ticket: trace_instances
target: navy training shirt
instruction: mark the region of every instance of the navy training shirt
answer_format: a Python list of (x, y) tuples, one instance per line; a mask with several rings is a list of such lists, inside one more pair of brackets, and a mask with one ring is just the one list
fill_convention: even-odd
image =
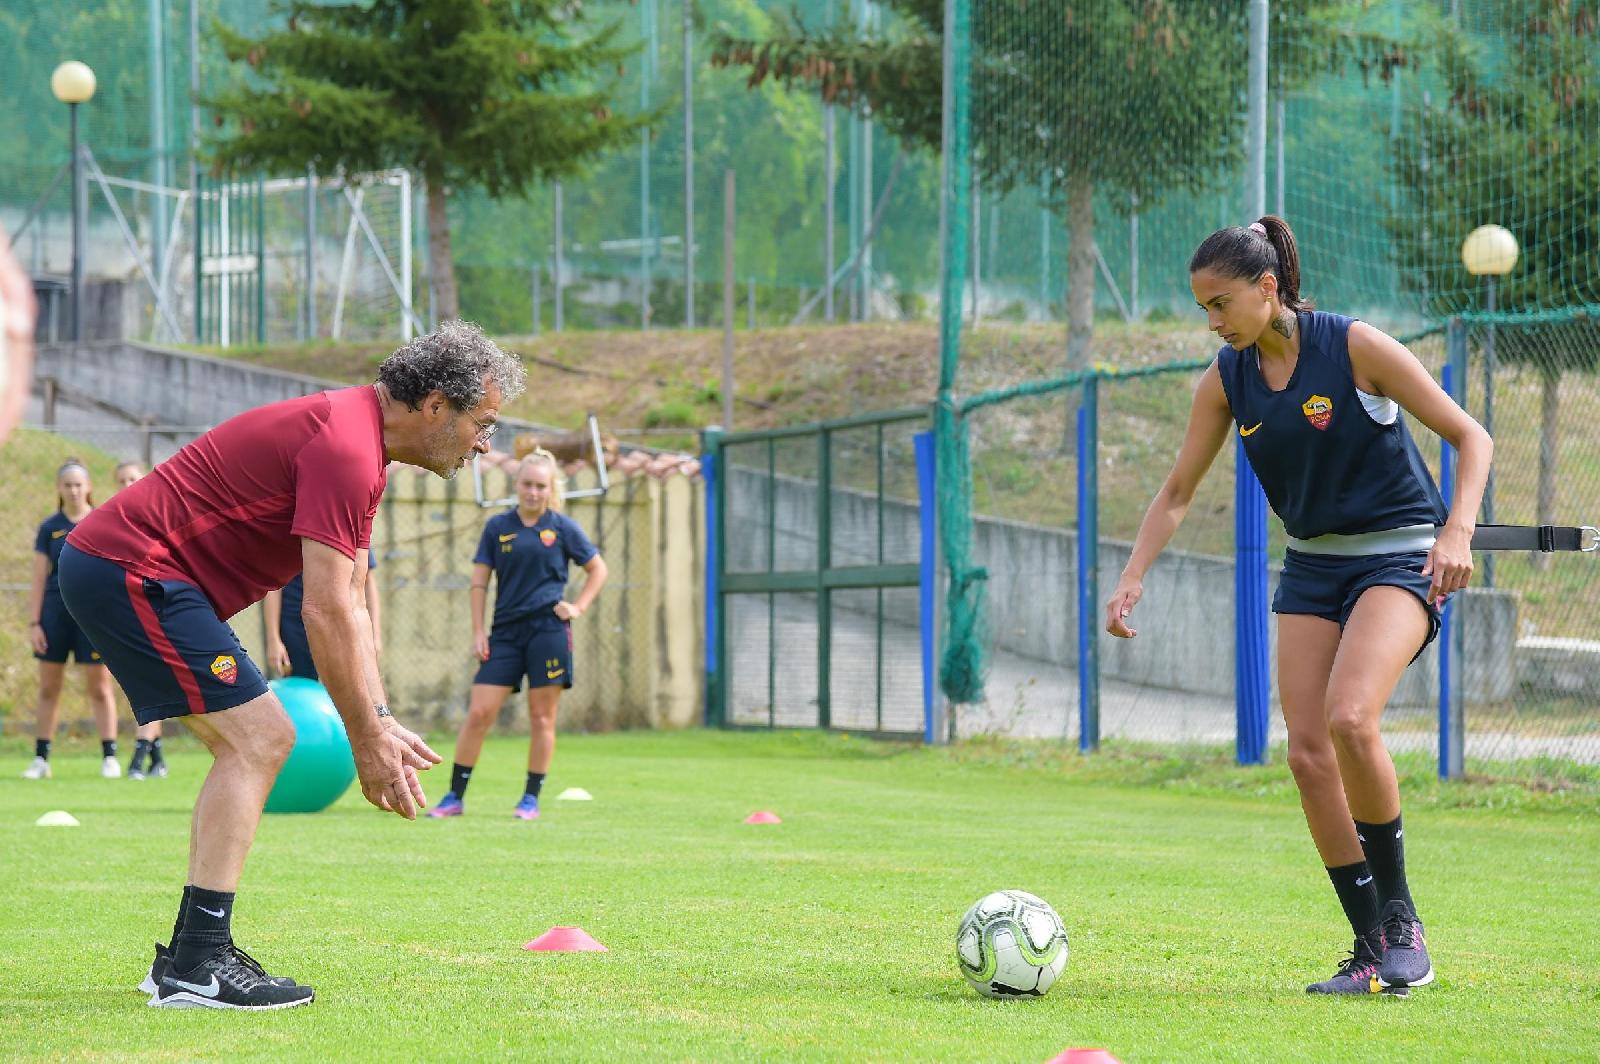
[[(294, 577), (282, 590), (280, 622), (280, 629), (285, 625), (298, 626), (303, 633), (303, 621), (301, 615), (304, 595), (303, 572)], [(368, 559), (369, 572), (376, 568), (376, 554), (369, 548)]]
[(493, 623), (517, 621), (549, 609), (564, 598), (569, 564), (584, 566), (599, 553), (577, 522), (555, 510), (548, 510), (531, 526), (524, 524), (515, 508), (491, 517), (486, 523), (473, 562), (490, 566), (495, 574), (496, 588)]
[(1328, 534), (1359, 534), (1425, 524), (1443, 525), (1447, 508), (1401, 416), (1388, 426), (1377, 423), (1364, 407), (1356, 387), (1348, 351), (1348, 331), (1353, 318), (1320, 311), (1299, 312), (1300, 348), (1298, 361), (1284, 390), (1271, 391), (1260, 372), (1256, 347), (1238, 351), (1225, 345), (1216, 358), (1220, 377), (1246, 453), (1272, 507), (1291, 537), (1305, 540)]
[(66, 517), (64, 513), (59, 510), (40, 524), (37, 533), (34, 551), (46, 556), (49, 563), (44, 589), (45, 595), (59, 595), (57, 571), (60, 556), (68, 534), (75, 527), (75, 523)]

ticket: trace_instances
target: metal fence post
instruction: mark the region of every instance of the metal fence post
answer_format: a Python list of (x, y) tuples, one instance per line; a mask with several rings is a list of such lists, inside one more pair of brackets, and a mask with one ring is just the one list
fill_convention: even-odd
[(925, 430), (914, 435), (913, 439), (919, 494), (919, 618), (924, 727), (924, 742), (930, 745), (938, 741), (935, 718), (936, 679), (934, 670), (936, 637), (935, 612), (937, 597), (937, 501), (936, 449), (933, 433)]
[(1100, 740), (1098, 635), (1098, 476), (1098, 375), (1091, 373), (1084, 382), (1082, 400), (1077, 413), (1077, 537), (1078, 655), (1080, 752), (1090, 753), (1098, 751)]
[(707, 544), (705, 563), (705, 724), (709, 727), (723, 727), (726, 721), (725, 710), (726, 679), (724, 673), (726, 658), (722, 605), (720, 601), (721, 568), (725, 554), (723, 542), (726, 480), (722, 467), (723, 452), (720, 429), (712, 427), (704, 431), (704, 452), (701, 469), (703, 479), (706, 514)]
[[(1464, 736), (1464, 663), (1462, 659), (1464, 618), (1457, 604), (1465, 599), (1457, 594), (1443, 606), (1439, 636), (1438, 773), (1441, 779), (1459, 778), (1463, 772)], [(1451, 318), (1447, 328), (1447, 362), (1443, 371), (1443, 389), (1459, 401), (1458, 392), (1466, 383), (1467, 348), (1464, 324), (1459, 318)], [(1455, 452), (1448, 442), (1441, 440), (1440, 488), (1446, 500), (1453, 498), (1456, 472)]]

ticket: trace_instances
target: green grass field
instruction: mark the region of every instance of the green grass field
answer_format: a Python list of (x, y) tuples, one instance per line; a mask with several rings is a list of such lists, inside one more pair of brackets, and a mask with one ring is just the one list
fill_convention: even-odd
[[(368, 809), (353, 791), (324, 815), (267, 818), (251, 858), (234, 925), (238, 940), (275, 971), (316, 985), (312, 1007), (267, 1015), (151, 1010), (137, 991), (154, 937), (166, 938), (182, 877), (189, 812), (204, 754), (179, 743), (173, 778), (141, 784), (100, 780), (87, 750), (59, 754), (57, 779), (43, 784), (17, 780), (26, 750), (8, 740), (0, 792), (8, 901), (0, 931), (0, 1056), (7, 1059), (824, 1060), (1044, 1061), (1068, 1046), (1104, 1046), (1123, 1060), (1566, 1060), (1591, 1057), (1600, 1043), (1600, 820), (1594, 791), (1541, 795), (1517, 788), (1427, 783), (1408, 808), (1409, 864), (1441, 978), (1409, 999), (1310, 1000), (1302, 984), (1328, 975), (1348, 939), (1282, 768), (1236, 770), (1217, 757), (1111, 755), (1088, 760), (1049, 746), (979, 744), (938, 751), (811, 734), (637, 734), (564, 738), (550, 787), (586, 786), (594, 803), (551, 802), (541, 823), (514, 822), (524, 741), (491, 739), (461, 820), (408, 824)], [(979, 894), (1009, 886), (1039, 892), (1063, 913), (1073, 948), (1067, 974), (1044, 1000), (982, 1000), (963, 985), (952, 962), (955, 921)], [(608, 954), (540, 955), (519, 948), (550, 925), (580, 924), (611, 948)], [(35, 828), (35, 817), (57, 807), (76, 813), (82, 828)], [(780, 812), (783, 825), (751, 828), (740, 820), (758, 807)]]

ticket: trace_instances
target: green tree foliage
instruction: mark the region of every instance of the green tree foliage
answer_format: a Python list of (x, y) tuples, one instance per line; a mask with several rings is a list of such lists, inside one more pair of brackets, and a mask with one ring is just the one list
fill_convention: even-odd
[[(1470, 37), (1446, 26), (1437, 45), (1443, 89), (1440, 106), (1415, 108), (1409, 118), (1416, 133), (1392, 164), (1401, 190), (1400, 208), (1388, 218), (1405, 284), (1420, 296), (1430, 313), (1439, 317), (1480, 308), (1481, 288), (1463, 285), (1460, 247), (1470, 230), (1492, 221), (1512, 231), (1522, 249), (1516, 267), (1497, 283), (1499, 310), (1512, 313), (1592, 306), (1600, 301), (1600, 95), (1600, 4), (1590, 0), (1504, 0), (1492, 8), (1494, 59)], [(1582, 316), (1497, 329), (1498, 358), (1538, 371), (1542, 390), (1537, 521), (1552, 522), (1556, 499), (1560, 380), (1567, 371), (1594, 372), (1600, 365), (1594, 317)]]
[(635, 140), (654, 116), (614, 114), (609, 83), (630, 50), (616, 46), (617, 26), (591, 28), (578, 0), (382, 0), (326, 6), (311, 0), (279, 0), (274, 10), (287, 20), (283, 27), (250, 38), (216, 22), (216, 30), (228, 59), (248, 64), (249, 74), (207, 101), (224, 124), (209, 146), (215, 167), (297, 174), (310, 164), (323, 173), (407, 167), (421, 174), (426, 186), (430, 264), (439, 317), (455, 317), (459, 310), (446, 201), (452, 187), (480, 186), (492, 197), (526, 194), (536, 182), (572, 176), (597, 156)]
[[(1172, 193), (1211, 191), (1238, 179), (1243, 156), (1247, 25), (1245, 5), (1181, 3), (1176, 0), (1073, 0), (1049, 5), (1030, 0), (974, 0), (972, 102), (975, 173), (986, 191), (1000, 195), (1018, 186), (1044, 187), (1051, 207), (1068, 221), (1070, 248), (1066, 283), (1069, 329), (1067, 369), (1089, 363), (1095, 282), (1094, 203), (1096, 190), (1117, 192), (1110, 202), (1153, 206)], [(770, 79), (815, 89), (824, 99), (871, 109), (872, 117), (898, 136), (937, 152), (941, 143), (943, 0), (886, 0), (897, 17), (883, 34), (864, 33), (844, 24), (817, 30), (790, 18), (763, 39), (719, 29), (713, 36), (713, 64), (748, 69), (752, 88)], [(1352, 62), (1383, 77), (1408, 61), (1404, 51), (1380, 36), (1344, 29), (1356, 4), (1334, 0), (1279, 0), (1274, 6), (1271, 49), (1298, 56), (1299, 64), (1282, 77), (1285, 86)]]

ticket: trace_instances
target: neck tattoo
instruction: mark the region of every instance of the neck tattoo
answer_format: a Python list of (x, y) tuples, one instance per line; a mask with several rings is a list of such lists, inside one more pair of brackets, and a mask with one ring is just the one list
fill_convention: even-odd
[(1272, 320), (1272, 328), (1286, 338), (1293, 338), (1297, 323), (1297, 316), (1293, 311), (1285, 309)]

